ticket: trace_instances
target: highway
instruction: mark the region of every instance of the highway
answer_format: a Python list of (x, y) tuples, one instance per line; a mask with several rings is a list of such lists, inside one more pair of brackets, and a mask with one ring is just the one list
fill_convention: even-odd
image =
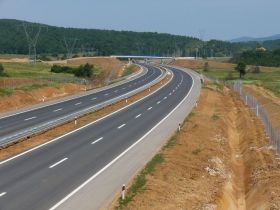
[(166, 117), (189, 94), (192, 89), (194, 80), (189, 74), (174, 68), (170, 68), (173, 73), (173, 80), (151, 96), (145, 98), (130, 106), (103, 119), (91, 124), (42, 146), (11, 159), (0, 163), (0, 209), (7, 209), (12, 210), (17, 209), (24, 210), (47, 209), (59, 207), (58, 202), (99, 171), (142, 137), (152, 128)]
[(0, 141), (7, 136), (15, 135), (16, 133), (45, 123), (68, 115), (77, 111), (86, 109), (95, 105), (97, 105), (109, 100), (125, 94), (134, 90), (144, 85), (149, 83), (157, 78), (162, 72), (157, 68), (151, 67), (146, 74), (136, 79), (120, 85), (98, 92), (62, 102), (47, 106), (25, 112), (14, 115), (8, 116), (0, 119)]

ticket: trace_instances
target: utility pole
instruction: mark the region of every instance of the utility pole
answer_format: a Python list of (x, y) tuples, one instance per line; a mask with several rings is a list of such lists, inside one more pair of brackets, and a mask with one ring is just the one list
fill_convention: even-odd
[(42, 25), (38, 25), (38, 29), (36, 33), (33, 33), (34, 29), (34, 23), (32, 28), (30, 26), (31, 30), (28, 30), (28, 26), (26, 22), (22, 22), (22, 26), (28, 43), (29, 53), (29, 62), (32, 62), (36, 63), (37, 61), (37, 52), (36, 48), (37, 44), (41, 31), (42, 27), (43, 27)]
[(67, 52), (67, 57), (68, 59), (72, 58), (72, 54), (76, 43), (78, 39), (76, 38), (68, 38), (64, 37), (64, 42)]

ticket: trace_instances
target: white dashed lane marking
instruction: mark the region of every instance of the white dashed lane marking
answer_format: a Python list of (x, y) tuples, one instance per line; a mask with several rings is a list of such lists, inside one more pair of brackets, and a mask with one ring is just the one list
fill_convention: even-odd
[(147, 109), (148, 111), (152, 109), (152, 107), (150, 107)]
[(1, 197), (7, 194), (6, 192), (2, 192), (0, 195), (0, 197)]
[(103, 140), (103, 137), (100, 138), (96, 140), (91, 143), (92, 145), (97, 143), (102, 140)]
[(65, 158), (61, 160), (54, 164), (49, 167), (51, 169), (59, 165), (63, 162), (67, 160), (69, 158)]
[(82, 102), (78, 102), (80, 103), (76, 103), (75, 106), (82, 104)]
[(136, 116), (135, 119), (139, 118), (139, 116), (140, 118), (142, 114), (140, 114)]
[(117, 128), (120, 129), (124, 127), (125, 125), (126, 127), (126, 124), (123, 124)]
[(62, 108), (58, 109), (57, 109), (52, 112), (57, 112), (63, 110)]
[(29, 121), (30, 120), (38, 118), (36, 117), (33, 117), (25, 119), (25, 121)]

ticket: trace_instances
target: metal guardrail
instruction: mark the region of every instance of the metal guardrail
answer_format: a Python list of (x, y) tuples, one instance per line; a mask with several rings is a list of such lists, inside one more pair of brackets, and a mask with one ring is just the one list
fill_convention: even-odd
[(30, 137), (34, 135), (50, 129), (74, 120), (85, 115), (99, 110), (105, 107), (116, 103), (122, 100), (132, 96), (156, 84), (166, 77), (167, 73), (167, 71), (163, 72), (163, 70), (161, 75), (151, 82), (137, 89), (120, 96), (117, 97), (91, 107), (81, 110), (51, 121), (44, 123), (38, 125), (34, 127), (20, 131), (15, 134), (0, 138), (0, 147), (4, 147), (17, 142), (23, 139)]
[(270, 120), (269, 116), (263, 107), (262, 104), (260, 104), (256, 98), (246, 92), (243, 88), (243, 84), (240, 82), (235, 82), (229, 86), (231, 87), (231, 88), (240, 95), (240, 96), (246, 104), (248, 106), (255, 112), (258, 118), (260, 118), (265, 128), (265, 130), (270, 140), (270, 144), (271, 144), (278, 154), (280, 154), (280, 134), (273, 126), (271, 121)]

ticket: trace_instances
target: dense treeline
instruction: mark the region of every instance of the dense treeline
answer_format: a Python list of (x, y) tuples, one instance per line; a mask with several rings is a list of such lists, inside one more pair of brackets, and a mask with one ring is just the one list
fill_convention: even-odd
[(249, 65), (266, 66), (280, 67), (280, 49), (272, 51), (257, 50), (253, 51), (247, 51), (237, 55), (232, 58), (231, 61), (235, 63), (239, 63), (241, 62), (245, 63)]
[[(229, 56), (247, 50), (254, 49), (260, 45), (257, 43), (244, 44), (240, 43), (232, 43), (215, 40), (204, 42), (196, 38), (166, 34), (138, 32), (105, 30), (87, 29), (80, 29), (56, 27), (32, 23), (27, 23), (27, 30), (33, 38), (41, 25), (41, 33), (37, 45), (37, 53), (44, 57), (44, 55), (51, 55), (56, 56), (59, 54), (66, 54), (67, 52), (65, 45), (64, 37), (70, 49), (74, 39), (76, 39), (75, 47), (73, 47), (73, 54), (81, 53), (85, 54), (89, 53), (93, 55), (131, 54), (138, 55), (176, 56), (200, 56), (204, 57), (217, 56)], [(2, 19), (0, 21), (0, 53), (15, 54), (28, 54), (28, 43), (23, 28), (23, 21)]]

